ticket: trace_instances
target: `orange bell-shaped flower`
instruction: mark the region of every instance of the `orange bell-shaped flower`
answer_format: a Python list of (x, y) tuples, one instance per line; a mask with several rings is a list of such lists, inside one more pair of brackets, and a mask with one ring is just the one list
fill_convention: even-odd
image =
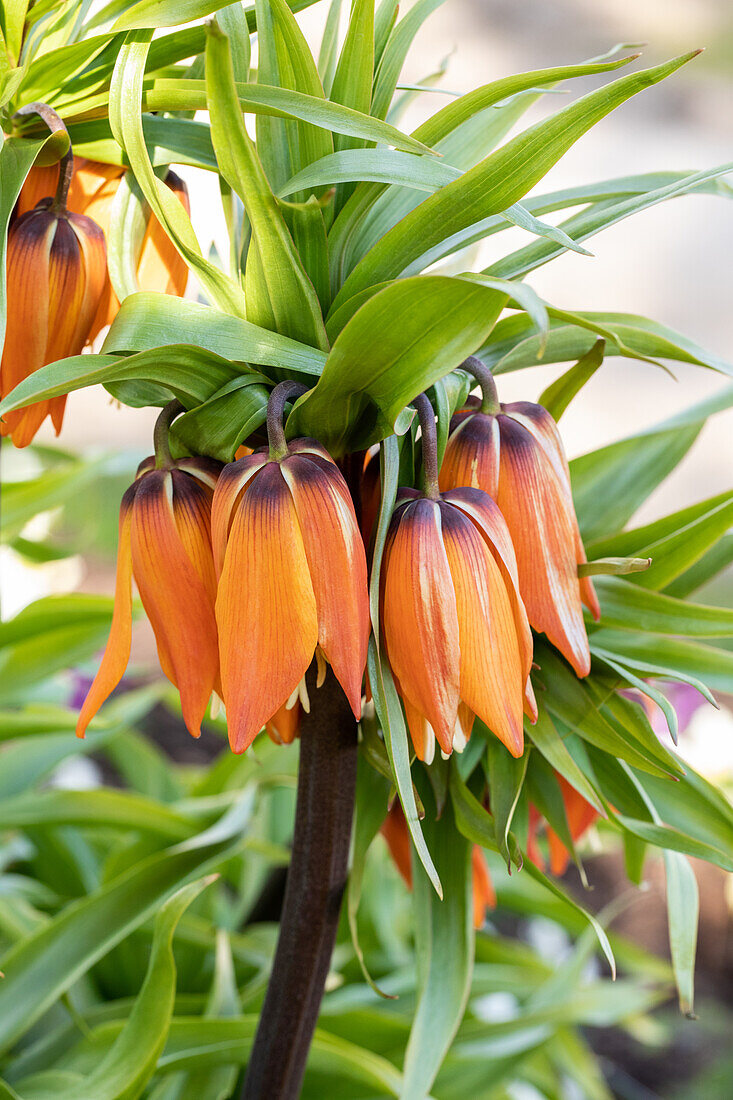
[(473, 397), (453, 419), (439, 479), (442, 490), (471, 485), (488, 493), (497, 501), (509, 529), (516, 553), (521, 593), (532, 628), (545, 634), (570, 663), (580, 677), (590, 672), (590, 652), (581, 606), (584, 602), (596, 619), (601, 615), (591, 578), (578, 579), (578, 565), (586, 560), (573, 503), (568, 466), (562, 442), (554, 420), (543, 407), (527, 402), (499, 405), (489, 371), (476, 369), (477, 375), (482, 374), (486, 391), (483, 406)]
[(211, 503), (221, 464), (205, 458), (186, 458), (157, 468), (155, 458), (147, 458), (139, 467), (137, 478), (124, 495), (121, 506), (114, 611), (110, 635), (100, 667), (80, 712), (76, 735), (82, 736), (94, 715), (119, 682), (127, 666), (131, 645), (132, 609), (131, 583), (134, 578), (143, 606), (154, 631), (162, 670), (180, 693), (184, 721), (191, 735), (198, 738), (205, 711), (213, 691), (219, 691), (219, 665), (215, 614), (216, 582), (211, 545)]
[(217, 484), (212, 513), (213, 546), (219, 579), (216, 613), (219, 630), (222, 686), (232, 750), (242, 753), (262, 728), (296, 694), (317, 649), (330, 664), (349, 701), (355, 717), (360, 717), (362, 682), (370, 627), (365, 553), (347, 484), (329, 454), (314, 440), (302, 439), (285, 444), (280, 419), (286, 398), (304, 387), (286, 381), (274, 389), (268, 413), (269, 451), (265, 448), (226, 466)]
[(432, 407), (416, 402), (420, 410), (425, 468), (429, 461), (436, 474), (428, 473), (429, 495), (422, 495), (414, 490), (400, 490), (384, 553), (381, 576), (381, 618), (386, 652), (402, 698), (415, 750), (420, 760), (432, 761), (436, 738), (444, 754), (462, 750), (477, 714), (516, 757), (523, 752), (523, 703), (532, 719), (537, 716), (529, 676), (532, 660), (532, 638), (519, 592), (516, 563), (509, 533), (499, 508), (487, 494), (471, 487), (438, 494)]
[[(69, 212), (60, 196), (58, 200), (48, 198), (15, 220), (9, 231), (7, 251), (7, 326), (0, 370), (0, 396), (6, 396), (22, 380), (45, 364), (81, 353), (99, 303), (106, 276), (106, 248), (103, 231), (88, 217)], [(62, 396), (9, 413), (0, 424), (0, 435), (11, 435), (15, 446), (24, 447), (31, 442), (46, 416), (50, 414), (57, 436), (61, 429), (66, 398)]]

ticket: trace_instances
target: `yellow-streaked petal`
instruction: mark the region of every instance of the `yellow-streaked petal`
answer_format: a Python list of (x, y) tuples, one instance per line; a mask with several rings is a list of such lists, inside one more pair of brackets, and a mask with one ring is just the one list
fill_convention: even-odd
[(485, 540), (471, 521), (459, 510), (444, 502), (441, 506), (443, 526), (443, 540), (454, 588), (460, 636), (460, 696), (469, 708), (484, 722), (516, 757), (523, 752), (523, 729), (522, 718), (524, 683), (522, 660), (510, 598), (503, 576)]
[(524, 676), (528, 680), (533, 658), (533, 639), (526, 610), (520, 594), (518, 570), (515, 551), (506, 522), (496, 502), (486, 493), (474, 488), (459, 488), (444, 494), (444, 500), (458, 507), (474, 524), (484, 538), (504, 578), (512, 606), (517, 634), (521, 647)]
[(480, 488), (494, 497), (497, 491), (500, 458), (499, 445), (499, 432), (496, 417), (478, 412), (461, 419), (449, 436), (439, 476), (440, 487), (442, 491), (465, 486)]
[(435, 501), (419, 499), (406, 504), (394, 518), (382, 566), (382, 623), (389, 662), (400, 683), (402, 694), (432, 726), (443, 750), (450, 753), (460, 697), (460, 658), (458, 620), (455, 595), (441, 534), (440, 507)]
[(263, 726), (288, 699), (309, 667), (319, 638), (316, 602), (295, 506), (278, 464), (271, 461), (251, 479), (232, 520), (218, 591), (216, 611), (220, 640), (221, 676), (232, 750), (242, 753)]
[(507, 522), (516, 552), (521, 594), (532, 626), (547, 636), (572, 665), (579, 676), (587, 675), (590, 668), (590, 652), (582, 613), (577, 569), (574, 524), (565, 493), (545, 452), (527, 429), (510, 417), (500, 416), (501, 442), (501, 461), (497, 502)]
[(132, 609), (131, 583), (132, 577), (131, 542), (131, 520), (133, 503), (138, 486), (134, 483), (123, 496), (120, 509), (118, 547), (113, 615), (110, 633), (101, 664), (80, 711), (76, 731), (77, 737), (83, 737), (91, 720), (122, 678), (128, 663), (131, 645)]
[(318, 612), (318, 642), (346, 694), (356, 719), (360, 718), (363, 674), (366, 662), (370, 624), (367, 579), (366, 557), (349, 492), (341, 473), (332, 465), (328, 471), (304, 454), (285, 458), (281, 464), (281, 472), (293, 496), (306, 554)]
[(217, 576), (221, 574), (234, 511), (238, 498), (249, 481), (267, 461), (267, 455), (260, 453), (255, 453), (229, 464), (224, 467), (219, 476), (213, 496), (211, 522), (213, 556)]
[[(180, 692), (184, 722), (192, 735), (197, 737), (212, 692), (218, 682), (218, 647), (212, 595), (205, 586), (182, 541), (174, 512), (172, 477), (170, 471), (153, 471), (139, 479), (133, 507), (131, 538), (133, 573), (146, 612), (158, 641), (162, 668)], [(184, 508), (179, 500), (178, 513), (182, 518)]]
[[(572, 493), (569, 468), (561, 436), (554, 420), (542, 406), (528, 402), (518, 402), (504, 406), (503, 411), (527, 429), (540, 444), (551, 463), (562, 486), (574, 535), (576, 564), (586, 563), (587, 559), (576, 517)], [(591, 577), (579, 579), (581, 601), (590, 611), (595, 620), (600, 619), (600, 608)]]

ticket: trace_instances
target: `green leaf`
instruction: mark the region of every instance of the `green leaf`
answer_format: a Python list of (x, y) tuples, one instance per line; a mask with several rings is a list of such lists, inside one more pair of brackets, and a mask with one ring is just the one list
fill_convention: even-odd
[(446, 0), (417, 0), (400, 22), (396, 24), (389, 35), (380, 58), (375, 76), (371, 112), (375, 117), (386, 118), (403, 65), (415, 36), (424, 22)]
[[(209, 351), (194, 345), (173, 345), (126, 356), (116, 354), (80, 355), (49, 364), (27, 376), (0, 404), (0, 415), (35, 401), (61, 395), (99, 383), (106, 384), (128, 381), (152, 382), (165, 388), (156, 404), (166, 404), (173, 394), (189, 408), (204, 402), (226, 384), (239, 379), (248, 366), (244, 363), (234, 364)], [(250, 381), (260, 381), (263, 377), (255, 374)], [(144, 400), (143, 404), (154, 403)]]
[[(685, 428), (640, 435), (608, 445), (572, 460), (570, 470), (576, 513), (584, 540), (593, 540), (624, 525), (649, 495), (676, 467), (694, 443), (703, 425), (701, 421)], [(635, 553), (638, 557), (655, 557), (640, 546)]]
[(530, 752), (526, 750), (522, 757), (515, 759), (495, 737), (488, 737), (487, 742), (489, 791), (497, 845), (507, 865), (507, 869), (511, 874), (511, 858), (508, 843), (512, 820), (526, 775)]
[(424, 1100), (459, 1027), (470, 994), (474, 949), (474, 934), (472, 920), (472, 867), (471, 846), (457, 830), (449, 805), (439, 821), (427, 816), (423, 825), (445, 890), (444, 900), (438, 897), (422, 867), (414, 861), (413, 874), (413, 889), (418, 988), (418, 1000), (405, 1056), (402, 1100)]
[[(143, 985), (122, 1030), (111, 1048), (83, 1083), (84, 1094), (99, 1100), (136, 1100), (155, 1070), (156, 1064), (164, 1047), (174, 1007), (176, 984), (176, 967), (173, 952), (173, 937), (179, 921), (186, 909), (217, 876), (211, 876), (186, 885), (171, 896), (156, 915), (149, 963)], [(58, 1100), (72, 1100), (79, 1095), (79, 1087), (75, 1085), (68, 1089), (57, 1092)]]
[(421, 156), (394, 149), (364, 149), (348, 148), (324, 157), (299, 172), (285, 183), (277, 193), (281, 196), (286, 196), (300, 190), (314, 190), (318, 188), (348, 182), (368, 180), (425, 191), (432, 193), (459, 177), (461, 173), (443, 161), (431, 156)]
[(694, 637), (733, 637), (733, 609), (695, 604), (643, 588), (636, 584), (609, 577), (597, 580), (595, 584), (602, 610), (602, 626), (622, 627), (627, 630)]
[[(627, 728), (622, 735), (598, 709), (602, 695), (598, 689), (599, 702), (594, 698), (592, 682), (579, 680), (573, 673), (548, 646), (542, 645), (536, 648), (536, 659), (540, 667), (541, 678), (548, 688), (544, 701), (550, 714), (576, 733), (584, 740), (644, 770), (657, 775), (678, 775), (681, 771), (679, 764), (663, 747), (651, 731), (639, 727), (635, 732)], [(599, 635), (608, 633), (600, 630)]]
[(337, 62), (339, 25), (343, 0), (330, 0), (329, 9), (320, 45), (318, 60), (318, 68), (325, 94), (329, 94)]
[(252, 798), (246, 793), (241, 803), (210, 830), (167, 851), (149, 857), (131, 870), (82, 899), (69, 905), (51, 921), (25, 939), (3, 959), (2, 968), (6, 976), (0, 986), (0, 1048), (5, 1050), (102, 956), (155, 912), (169, 893), (186, 880), (223, 861), (239, 845), (239, 836), (251, 812)]
[(252, 232), (245, 277), (248, 318), (260, 325), (316, 347), (328, 347), (319, 303), (313, 287), (306, 275), (268, 183), (253, 143), (246, 130), (234, 83), (229, 42), (214, 26), (207, 30), (207, 101), (210, 113), (214, 146), (222, 175), (243, 201)]
[(538, 401), (557, 422), (572, 400), (603, 363), (606, 341), (601, 336), (586, 354), (580, 358), (578, 362), (542, 392)]
[(366, 287), (387, 279), (399, 277), (408, 265), (436, 244), (480, 220), (507, 208), (519, 200), (537, 183), (572, 144), (604, 116), (636, 93), (664, 79), (692, 57), (691, 53), (654, 68), (622, 78), (599, 90), (592, 92), (511, 140), (457, 180), (426, 200), (385, 235), (349, 276), (336, 300), (338, 304)]
[(278, 379), (282, 376), (319, 375), (326, 360), (325, 353), (282, 335), (206, 306), (170, 295), (142, 292), (126, 299), (116, 317), (103, 346), (104, 353), (131, 353), (151, 350), (168, 345), (191, 344), (234, 361), (244, 361), (264, 369), (268, 376)]
[(369, 643), (368, 668), (369, 680), (386, 747), (408, 828), (419, 859), (427, 874), (438, 897), (443, 898), (443, 887), (424, 838), (420, 824), (410, 770), (410, 751), (407, 731), (398, 694), (386, 659), (378, 654), (373, 636)]
[[(374, 0), (353, 0), (348, 29), (339, 57), (330, 92), (331, 100), (366, 114), (370, 113), (372, 94), (372, 83), (374, 67)], [(334, 142), (335, 151), (358, 148), (361, 142), (343, 135), (337, 135)]]
[(580, 768), (568, 750), (564, 740), (560, 735), (544, 705), (540, 704), (538, 708), (538, 716), (535, 724), (526, 726), (527, 735), (539, 751), (558, 773), (562, 775), (599, 813), (605, 813), (596, 791), (590, 780)]
[(347, 915), (353, 947), (365, 979), (372, 990), (380, 996), (391, 999), (392, 995), (384, 993), (375, 983), (368, 971), (359, 939), (357, 917), (363, 886), (363, 882), (367, 853), (385, 818), (389, 801), (390, 785), (367, 761), (365, 754), (360, 753), (358, 765), (354, 831), (353, 836), (352, 855), (347, 894)]
[[(701, 184), (733, 171), (733, 162), (718, 167), (697, 172), (617, 203), (601, 202), (573, 216), (560, 226), (560, 230), (570, 235), (575, 243), (584, 240), (632, 215), (666, 200), (689, 193)], [(538, 241), (506, 256), (485, 270), (489, 274), (510, 278), (523, 275), (550, 261), (567, 250), (567, 244)]]
[(146, 832), (173, 842), (185, 840), (200, 829), (200, 820), (165, 806), (153, 799), (127, 792), (101, 789), (76, 791), (59, 789), (51, 789), (6, 799), (0, 807), (0, 829), (11, 829), (40, 826), (75, 825), (81, 827), (98, 827)]
[(239, 287), (203, 256), (189, 218), (179, 201), (171, 191), (155, 174), (146, 149), (141, 110), (144, 74), (153, 31), (133, 30), (127, 36), (116, 61), (109, 94), (109, 121), (115, 138), (126, 154), (133, 172), (153, 213), (185, 261), (193, 270), (211, 301), (225, 312), (241, 317), (245, 315), (244, 298)]
[(237, 448), (254, 432), (265, 423), (270, 390), (256, 381), (256, 376), (249, 378), (245, 376), (227, 383), (211, 397), (195, 408), (179, 417), (174, 423), (172, 431), (173, 450), (188, 453), (206, 454), (225, 462), (231, 461)]
[[(118, 30), (131, 30), (145, 28), (173, 27), (212, 14), (221, 8), (221, 0), (139, 0), (117, 19), (114, 26)], [(318, 0), (288, 0), (291, 10), (297, 12), (312, 6)], [(250, 7), (245, 11), (251, 31), (255, 29), (254, 8)]]
[(407, 404), (418, 394), (461, 363), (479, 345), (493, 325), (507, 297), (505, 293), (464, 280), (433, 276), (398, 281), (377, 292), (357, 310), (336, 338), (318, 384), (297, 403), (287, 423), (288, 434), (314, 435), (335, 456), (367, 446), (408, 424), (397, 420)]
[(651, 566), (652, 558), (602, 558), (578, 564), (578, 574), (579, 578), (594, 576), (611, 576), (626, 575), (645, 571)]
[(544, 222), (535, 217), (532, 213), (519, 203), (514, 203), (499, 215), (511, 224), (543, 238), (551, 240), (562, 245), (563, 249), (567, 249), (586, 256), (592, 256), (592, 254), (578, 244), (566, 233), (560, 228)]
[(677, 679), (690, 683), (709, 698), (709, 693), (705, 687), (727, 693), (733, 692), (733, 652), (709, 645), (656, 635), (643, 635), (628, 631), (617, 631), (602, 628), (591, 635), (591, 651), (606, 652), (640, 672), (664, 678)]

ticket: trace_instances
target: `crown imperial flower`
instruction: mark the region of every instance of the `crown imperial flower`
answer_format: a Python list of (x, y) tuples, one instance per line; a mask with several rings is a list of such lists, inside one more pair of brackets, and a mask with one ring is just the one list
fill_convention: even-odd
[[(106, 247), (102, 229), (88, 217), (71, 213), (52, 199), (45, 199), (37, 206), (15, 220), (9, 232), (7, 251), (7, 326), (0, 370), (0, 396), (5, 396), (27, 376), (48, 363), (82, 353), (101, 296), (106, 275)], [(42, 422), (50, 414), (57, 436), (61, 430), (66, 398), (61, 396), (7, 414), (0, 426), (0, 434), (11, 436), (17, 448), (31, 443)]]
[(358, 719), (369, 631), (366, 557), (349, 491), (344, 478), (326, 451), (315, 440), (301, 439), (285, 444), (280, 421), (287, 396), (304, 390), (296, 383), (283, 382), (273, 391), (268, 412), (269, 452), (266, 447), (225, 467), (214, 495), (212, 519), (213, 546), (219, 581), (216, 611), (220, 641), (222, 686), (232, 749), (241, 753), (296, 692), (317, 650), (330, 664)]
[(591, 578), (578, 579), (578, 565), (586, 560), (573, 503), (568, 465), (562, 442), (553, 417), (541, 406), (528, 402), (498, 405), (490, 373), (480, 364), (475, 369), (489, 392), (482, 403), (471, 397), (465, 408), (454, 416), (440, 475), (440, 486), (444, 490), (473, 485), (494, 497), (507, 523), (516, 554), (521, 595), (532, 627), (545, 635), (567, 659), (580, 677), (589, 674), (590, 653), (581, 604), (585, 604), (596, 619), (600, 612)]
[(120, 513), (116, 585), (112, 626), (101, 665), (82, 707), (77, 726), (77, 736), (82, 736), (94, 715), (119, 682), (128, 663), (131, 644), (132, 610), (131, 580), (135, 580), (143, 606), (154, 631), (162, 671), (180, 692), (184, 723), (196, 738), (212, 692), (219, 689), (218, 648), (214, 610), (216, 583), (211, 544), (211, 500), (221, 464), (205, 458), (188, 458), (161, 466), (149, 457), (139, 467), (137, 478), (123, 496)]
[[(516, 562), (507, 528), (496, 502), (478, 489), (462, 488), (438, 495), (437, 489), (428, 496), (409, 489), (400, 490), (384, 553), (381, 578), (382, 622), (386, 652), (401, 694), (416, 753), (421, 760), (432, 761), (436, 738), (444, 754), (463, 749), (476, 713), (516, 757), (523, 752), (523, 699), (531, 717), (536, 716), (529, 676), (532, 659), (531, 632), (519, 593)], [(427, 399), (420, 405), (424, 458), (434, 455), (434, 419)]]

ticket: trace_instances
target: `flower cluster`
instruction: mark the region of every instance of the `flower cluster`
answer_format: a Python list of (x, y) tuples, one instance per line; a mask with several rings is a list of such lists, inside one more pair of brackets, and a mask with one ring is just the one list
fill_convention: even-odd
[[(8, 236), (7, 257), (7, 329), (0, 367), (0, 397), (6, 396), (19, 382), (44, 365), (79, 353), (115, 318), (120, 305), (109, 276), (106, 259), (106, 242), (114, 199), (125, 172), (124, 168), (86, 160), (75, 161), (70, 153), (59, 164), (32, 167), (20, 192)], [(143, 239), (136, 267), (139, 289), (184, 295), (189, 270), (156, 218), (151, 214)], [(10, 436), (16, 447), (29, 445), (48, 414), (58, 435), (61, 429), (66, 399), (65, 395), (9, 413), (0, 424), (0, 434)], [(171, 171), (164, 180), (188, 212), (189, 206), (186, 185)]]
[[(132, 577), (156, 635), (162, 668), (181, 693), (184, 721), (196, 736), (212, 692), (224, 701), (232, 750), (242, 753), (264, 727), (275, 743), (291, 743), (297, 735), (299, 714), (310, 705), (304, 677), (315, 656), (320, 687), (329, 665), (359, 720), (370, 623), (366, 550), (379, 505), (375, 461), (364, 460), (361, 528), (344, 474), (315, 439), (284, 440), (285, 404), (306, 391), (298, 382), (282, 382), (272, 391), (267, 414), (268, 446), (249, 450), (224, 467), (207, 459), (172, 459), (167, 435), (178, 403), (163, 411), (156, 430), (156, 456), (143, 463), (122, 504), (115, 615), (107, 651), (79, 718), (79, 735), (123, 674), (130, 651)], [(578, 579), (578, 563), (585, 560), (572, 502), (567, 464), (555, 424), (541, 407), (524, 403), (484, 412), (470, 403), (454, 417), (442, 470), (438, 470), (434, 411), (424, 394), (415, 400), (421, 425), (424, 487), (400, 489), (384, 547), (380, 578), (381, 641), (400, 695), (417, 757), (430, 764), (438, 745), (445, 757), (465, 747), (477, 715), (514, 756), (522, 756), (524, 715), (534, 722), (538, 714), (531, 679), (534, 629), (545, 632), (581, 676), (589, 671), (589, 652), (580, 602), (598, 610), (591, 582)], [(492, 397), (494, 381), (475, 368)]]

